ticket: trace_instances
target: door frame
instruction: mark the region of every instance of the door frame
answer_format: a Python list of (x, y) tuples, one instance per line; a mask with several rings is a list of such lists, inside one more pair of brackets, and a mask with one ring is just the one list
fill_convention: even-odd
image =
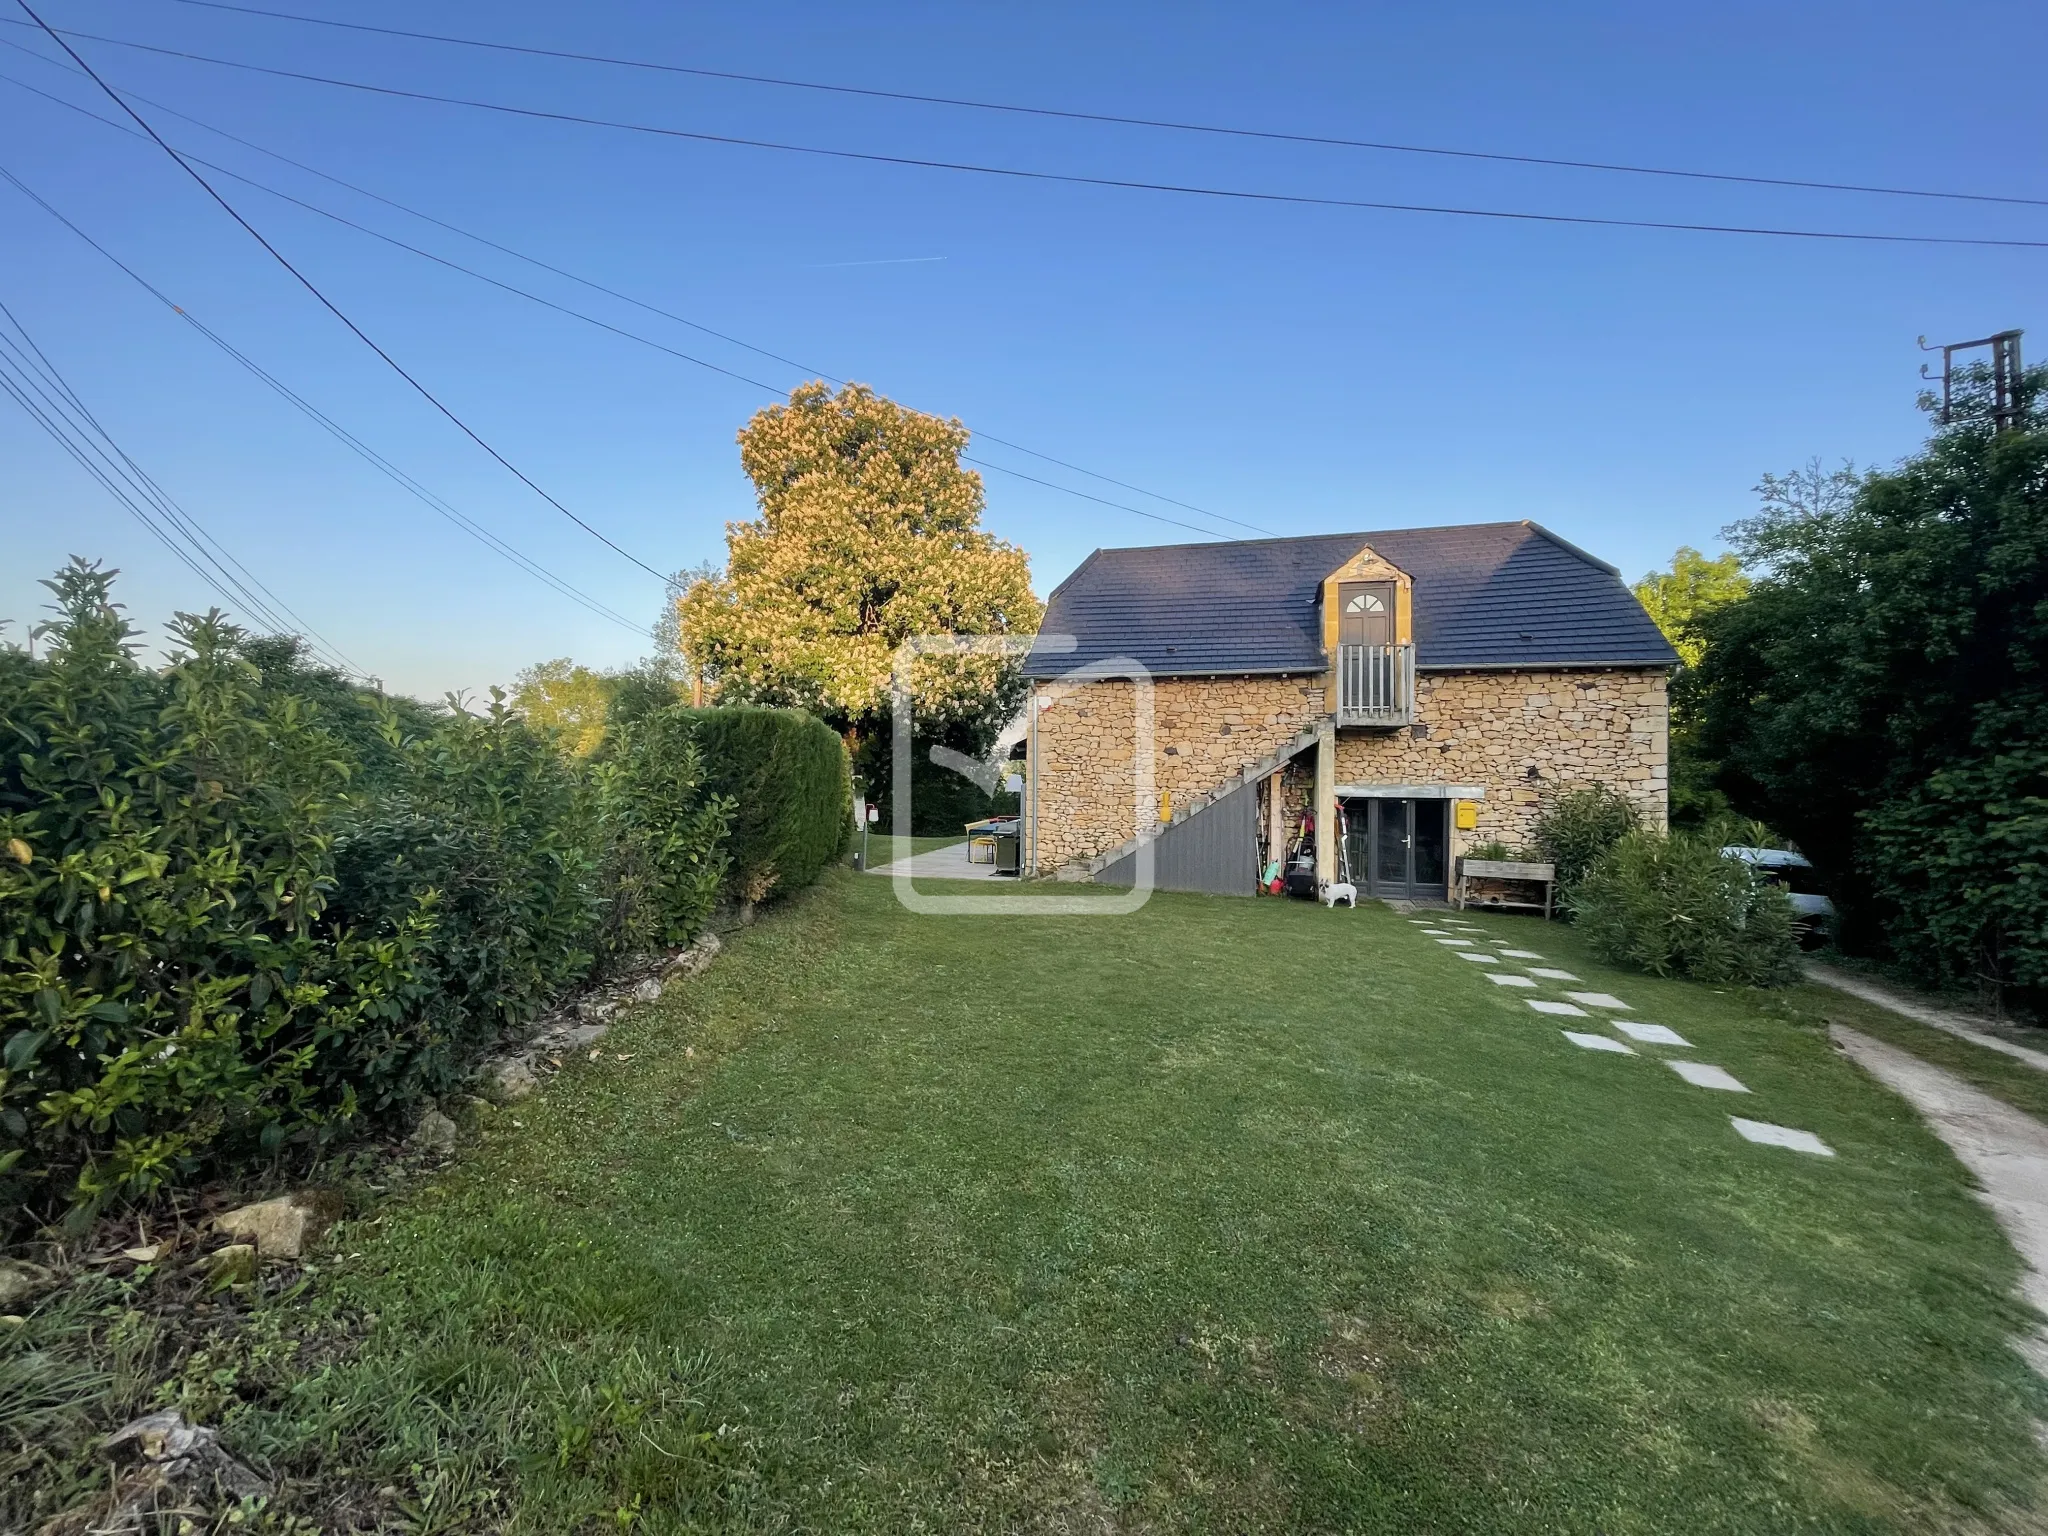
[[(1399, 900), (1447, 900), (1449, 891), (1449, 801), (1432, 797), (1346, 796), (1344, 801), (1350, 844), (1347, 854), (1353, 883), (1369, 898)], [(1427, 814), (1442, 818), (1444, 879), (1434, 883), (1421, 883), (1416, 880), (1416, 830), (1419, 819)], [(1405, 853), (1404, 878), (1399, 881), (1381, 880), (1375, 855), (1382, 826), (1389, 814), (1400, 817)]]

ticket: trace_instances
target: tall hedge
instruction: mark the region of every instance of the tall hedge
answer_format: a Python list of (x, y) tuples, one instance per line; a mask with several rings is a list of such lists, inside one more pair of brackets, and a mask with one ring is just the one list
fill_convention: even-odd
[[(673, 721), (625, 732), (618, 756), (598, 767), (565, 760), (497, 697), (484, 713), (393, 708), (331, 676), (308, 679), (296, 653), (253, 640), (217, 614), (177, 618), (171, 662), (158, 672), (137, 664), (132, 630), (111, 599), (111, 574), (77, 563), (52, 580), (58, 618), (40, 631), (42, 655), (0, 649), (0, 1238), (21, 1218), (94, 1211), (249, 1159), (312, 1145), (451, 1086), (489, 1042), (618, 954), (686, 939), (706, 918), (721, 872), (726, 802), (707, 789), (692, 732)], [(381, 733), (366, 751), (365, 720)]]
[(845, 744), (827, 725), (803, 711), (748, 705), (674, 711), (692, 721), (709, 791), (733, 804), (726, 846), (730, 860), (726, 889), (738, 900), (753, 901), (806, 886), (844, 852), (851, 829), (851, 782)]

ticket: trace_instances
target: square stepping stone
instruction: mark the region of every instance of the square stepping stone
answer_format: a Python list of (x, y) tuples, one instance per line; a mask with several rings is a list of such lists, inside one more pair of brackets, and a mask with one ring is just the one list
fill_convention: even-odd
[(1452, 937), (1439, 937), (1435, 941), (1442, 945), (1449, 946), (1469, 946), (1474, 942), (1468, 939)]
[(1559, 969), (1551, 968), (1529, 967), (1530, 975), (1547, 979), (1569, 981), (1577, 981), (1581, 979), (1572, 973)]
[(1505, 957), (1528, 960), (1540, 960), (1545, 958), (1540, 954), (1522, 949), (1501, 947), (1501, 952)]
[(1490, 972), (1485, 974), (1489, 981), (1502, 986), (1526, 988), (1534, 988), (1537, 984), (1528, 977), (1510, 973)]
[(1785, 1148), (1819, 1156), (1834, 1157), (1835, 1151), (1811, 1132), (1731, 1116), (1731, 1122), (1740, 1136), (1753, 1143)]
[(1581, 1048), (1620, 1054), (1635, 1054), (1629, 1046), (1606, 1036), (1567, 1030), (1562, 1032), (1565, 1038)]
[(1494, 965), (1500, 963), (1496, 957), (1476, 951), (1456, 951), (1457, 957), (1461, 959), (1483, 964)]
[(1558, 1016), (1587, 1017), (1585, 1011), (1570, 1003), (1561, 1003), (1546, 999), (1524, 999), (1528, 1006), (1541, 1013)]
[(1425, 934), (1433, 936), (1448, 936), (1449, 930), (1432, 927), (1426, 927), (1422, 930)]
[(1627, 1011), (1629, 1006), (1611, 994), (1592, 992), (1567, 992), (1566, 996), (1574, 1001), (1590, 1007)]
[(1691, 1061), (1666, 1059), (1665, 1064), (1689, 1083), (1703, 1088), (1744, 1093), (1750, 1091), (1722, 1067)]
[(1613, 1021), (1613, 1028), (1642, 1043), (1691, 1048), (1690, 1042), (1668, 1027), (1655, 1024), (1631, 1021)]

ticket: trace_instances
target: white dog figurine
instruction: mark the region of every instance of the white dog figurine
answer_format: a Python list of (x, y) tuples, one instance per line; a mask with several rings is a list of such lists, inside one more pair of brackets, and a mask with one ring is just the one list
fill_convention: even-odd
[(1324, 886), (1321, 895), (1322, 903), (1334, 910), (1335, 905), (1341, 900), (1350, 908), (1355, 909), (1357, 895), (1355, 885), (1347, 882), (1331, 882)]

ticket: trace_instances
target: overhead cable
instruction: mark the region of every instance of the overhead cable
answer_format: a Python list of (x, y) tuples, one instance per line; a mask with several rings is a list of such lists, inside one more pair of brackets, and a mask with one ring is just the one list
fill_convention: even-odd
[(643, 636), (647, 629), (563, 579), (431, 490), (301, 396), (173, 300), (2, 165), (0, 176), (216, 347), (320, 427), (428, 507), (504, 559), (595, 614)]
[(1363, 139), (944, 96), (707, 68), (637, 58), (577, 52), (298, 14), (211, 0), (178, 0), (190, 6), (323, 27), (530, 56), (805, 91), (1033, 117), (1336, 148), (1782, 188), (2046, 207), (2047, 198), (1794, 178), (1565, 158)]
[[(827, 370), (813, 367), (487, 237), (286, 155), (123, 86), (129, 97), (282, 163), (567, 280), (683, 326), (833, 384), (843, 385), (848, 381)], [(1196, 514), (1270, 537), (1271, 530), (1097, 471), (975, 427), (973, 433), (979, 439)], [(390, 238), (209, 160), (193, 156), (194, 162), (380, 238)], [(133, 128), (1, 72), (0, 80), (138, 138)], [(1190, 525), (1031, 476), (1018, 475), (1034, 484), (1184, 528)], [(685, 359), (751, 384), (757, 382), (692, 356)], [(0, 42), (48, 64), (58, 62), (0, 37)], [(454, 267), (442, 258), (408, 246), (413, 252)], [(984, 464), (1002, 473), (1012, 473), (1002, 465)]]
[(1439, 216), (1510, 222), (1849, 243), (1985, 248), (2048, 249), (2048, 240), (1896, 233), (1631, 218), (1329, 196), (1067, 173), (857, 150), (689, 130), (481, 100), (279, 68), (82, 32), (49, 30), (52, 37), (70, 36), (173, 58), (364, 93), (521, 117), (686, 141), (807, 156), (1027, 181), (1145, 192), (1209, 200)]
[(634, 555), (560, 502), (505, 456), (393, 358), (245, 218), (216, 188), (86, 63), (82, 57), (23, 0), (15, 1), (71, 58), (73, 62), (295, 280), (394, 372), (486, 453), (570, 521), (623, 558), (672, 588), (674, 578)]

